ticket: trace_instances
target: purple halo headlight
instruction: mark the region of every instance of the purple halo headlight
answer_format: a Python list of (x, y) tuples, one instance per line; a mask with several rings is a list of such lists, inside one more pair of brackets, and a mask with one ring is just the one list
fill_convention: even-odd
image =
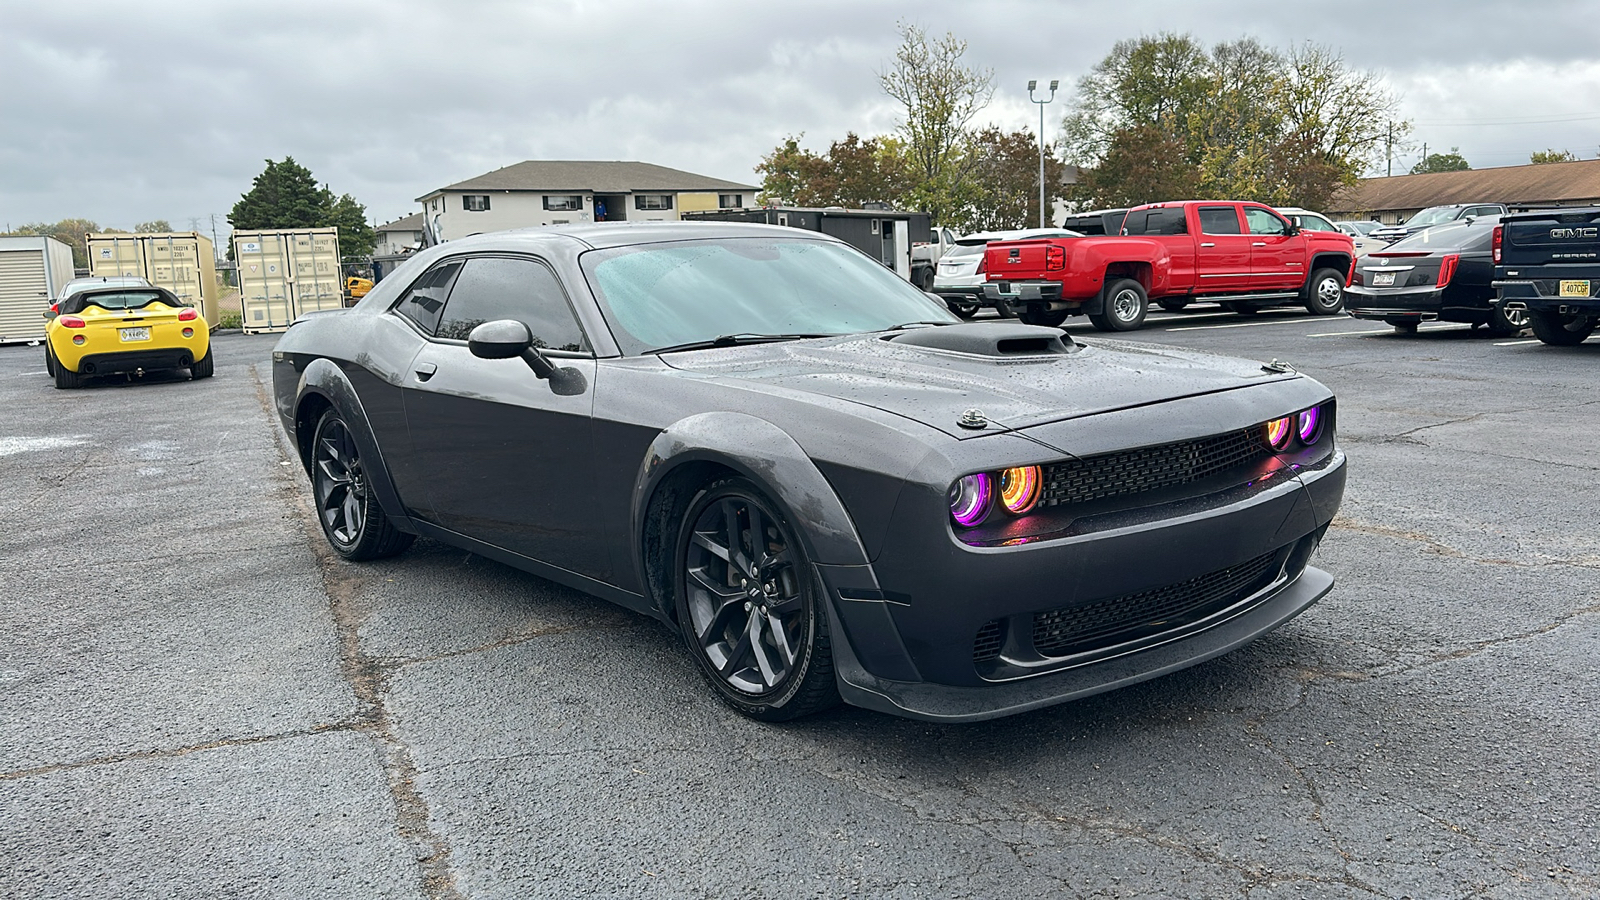
[(1295, 424), (1295, 416), (1291, 415), (1280, 419), (1276, 419), (1268, 422), (1265, 428), (1267, 442), (1272, 449), (1280, 451), (1288, 448), (1294, 432)]
[(956, 523), (964, 527), (970, 527), (981, 523), (989, 513), (993, 497), (993, 478), (987, 473), (977, 473), (960, 478), (951, 488), (949, 495), (950, 509), (952, 517)]
[(1302, 444), (1309, 445), (1315, 442), (1320, 435), (1321, 418), (1320, 407), (1313, 407), (1299, 413), (1296, 418), (1296, 432)]

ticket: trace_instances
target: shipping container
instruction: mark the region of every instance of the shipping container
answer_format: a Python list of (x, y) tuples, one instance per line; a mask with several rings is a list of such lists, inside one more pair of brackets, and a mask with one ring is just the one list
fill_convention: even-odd
[(343, 284), (336, 227), (313, 229), (234, 231), (232, 238), (238, 270), (243, 328), (246, 333), (283, 331), (299, 316), (312, 311), (343, 307)]
[(214, 247), (210, 239), (196, 232), (175, 232), (144, 234), (91, 234), (87, 236), (90, 276), (133, 275), (143, 277), (154, 285), (171, 291), (186, 304), (198, 309), (212, 328), (217, 327), (218, 315)]
[(74, 276), (72, 249), (66, 244), (48, 236), (0, 236), (0, 343), (39, 342), (45, 335), (45, 315), (58, 293)]

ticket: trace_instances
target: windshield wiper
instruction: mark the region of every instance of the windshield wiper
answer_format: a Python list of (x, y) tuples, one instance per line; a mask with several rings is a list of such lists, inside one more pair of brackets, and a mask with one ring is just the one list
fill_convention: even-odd
[(922, 321), (914, 321), (898, 324), (883, 330), (890, 331), (894, 331), (923, 326), (941, 326), (955, 324), (947, 321), (938, 321), (924, 320)]
[(711, 339), (684, 343), (650, 350), (645, 352), (656, 354), (763, 343), (837, 336), (833, 334), (790, 333), (786, 334), (745, 333), (719, 335)]

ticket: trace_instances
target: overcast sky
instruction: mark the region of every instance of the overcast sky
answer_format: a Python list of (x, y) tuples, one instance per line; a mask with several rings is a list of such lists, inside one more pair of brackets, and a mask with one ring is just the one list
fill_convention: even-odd
[[(1249, 35), (1279, 49), (1307, 40), (1334, 46), (1353, 67), (1383, 72), (1430, 151), (1458, 147), (1475, 168), (1525, 163), (1532, 150), (1564, 147), (1588, 159), (1600, 154), (1600, 62), (1591, 55), (1600, 33), (1594, 5), (1580, 2), (1145, 2), (1117, 3), (823, 0), (486, 2), (447, 0), (118, 3), (0, 0), (0, 226), (81, 216), (119, 229), (162, 217), (178, 228), (227, 231), (224, 217), (268, 159), (292, 155), (338, 193), (352, 192), (380, 222), (418, 210), (415, 198), (432, 189), (525, 159), (637, 159), (755, 185), (754, 164), (789, 133), (819, 151), (850, 129), (867, 136), (893, 129), (898, 109), (881, 93), (875, 74), (894, 56), (901, 19), (968, 40), (967, 62), (994, 69), (997, 91), (984, 119), (1009, 128), (1037, 127), (1037, 109), (1027, 102), (1026, 80), (1060, 78), (1064, 95), (1047, 108), (1046, 137), (1054, 139), (1073, 84), (1120, 39), (1165, 31), (1189, 32), (1208, 44)], [(1416, 162), (1420, 147), (1394, 162), (1397, 174)]]

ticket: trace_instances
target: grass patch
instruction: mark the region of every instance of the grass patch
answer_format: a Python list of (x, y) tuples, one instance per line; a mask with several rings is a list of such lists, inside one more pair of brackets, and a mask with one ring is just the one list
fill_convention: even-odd
[(217, 326), (220, 329), (238, 329), (242, 327), (242, 312), (234, 310), (223, 310), (219, 312)]

